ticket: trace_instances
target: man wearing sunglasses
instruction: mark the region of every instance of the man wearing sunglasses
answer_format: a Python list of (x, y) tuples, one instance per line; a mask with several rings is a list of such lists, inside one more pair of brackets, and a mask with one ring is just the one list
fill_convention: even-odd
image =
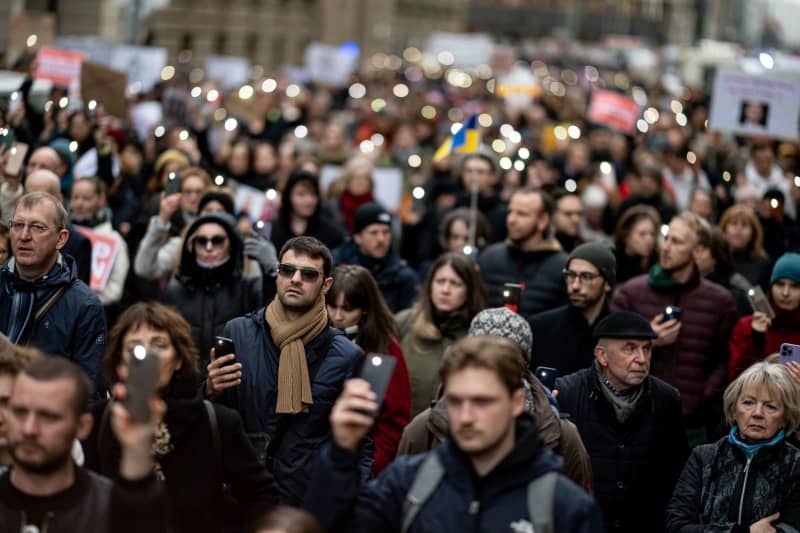
[[(329, 249), (316, 238), (302, 235), (288, 240), (281, 249), (276, 283), (277, 295), (266, 307), (226, 323), (223, 336), (233, 340), (235, 353), (217, 358), (213, 352), (205, 388), (206, 396), (237, 410), (260, 457), (274, 474), (283, 502), (298, 506), (304, 499), (318, 448), (331, 439), (329, 416), (332, 407), (346, 380), (353, 376), (362, 356), (360, 349), (346, 338), (341, 331), (330, 326), (324, 299), (333, 282), (331, 275), (332, 259)], [(362, 447), (360, 470), (365, 480), (370, 474), (372, 458), (371, 442)]]

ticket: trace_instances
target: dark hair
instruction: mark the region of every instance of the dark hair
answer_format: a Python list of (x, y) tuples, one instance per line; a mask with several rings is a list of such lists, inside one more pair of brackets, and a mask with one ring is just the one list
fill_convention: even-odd
[(75, 385), (74, 403), (75, 413), (79, 415), (89, 412), (89, 401), (92, 389), (92, 384), (83, 370), (74, 363), (63, 357), (57, 356), (44, 356), (33, 361), (20, 372), (35, 380), (49, 382), (64, 379), (71, 381)]
[(154, 329), (165, 331), (169, 336), (180, 366), (173, 377), (173, 383), (193, 383), (198, 377), (198, 352), (191, 335), (191, 328), (184, 318), (176, 309), (157, 302), (137, 302), (120, 315), (109, 335), (106, 352), (103, 359), (103, 367), (106, 379), (112, 384), (119, 382), (117, 374), (117, 368), (122, 360), (124, 347), (123, 342), (124, 337), (129, 331), (137, 329), (143, 325), (147, 325)]
[(468, 368), (480, 368), (493, 372), (512, 395), (523, 386), (522, 376), (526, 373), (526, 366), (519, 345), (508, 339), (496, 336), (469, 336), (459, 340), (450, 347), (445, 356), (439, 371), (439, 377), (443, 388), (446, 389), (447, 381), (450, 375)]
[(283, 190), (280, 209), (279, 210), (278, 217), (288, 230), (290, 227), (293, 209), (291, 201), (291, 195), (296, 186), (302, 183), (306, 183), (310, 185), (317, 198), (317, 205), (312, 219), (320, 213), (322, 202), (321, 193), (319, 187), (319, 180), (318, 176), (311, 172), (301, 169), (295, 169), (289, 176)]
[(374, 352), (379, 353), (384, 353), (391, 337), (398, 338), (399, 334), (395, 321), (374, 279), (367, 269), (358, 265), (339, 265), (333, 272), (333, 284), (326, 296), (326, 302), (333, 305), (338, 298), (339, 294), (343, 295), (345, 304), (353, 308), (360, 309), (363, 313), (363, 317), (359, 325), (359, 330), (357, 342), (366, 353)]
[(620, 217), (615, 228), (614, 235), (615, 249), (622, 254), (625, 250), (625, 244), (630, 234), (634, 227), (640, 220), (647, 219), (653, 222), (656, 232), (658, 232), (661, 224), (661, 220), (660, 215), (656, 209), (650, 206), (641, 204), (635, 205), (625, 210)]
[(534, 194), (538, 195), (542, 203), (542, 212), (546, 213), (550, 217), (551, 221), (555, 210), (555, 202), (550, 194), (541, 189), (533, 187), (523, 187), (513, 191), (512, 196), (519, 194), (527, 195)]
[(331, 274), (333, 260), (330, 250), (323, 243), (314, 237), (308, 236), (299, 236), (290, 239), (284, 244), (279, 253), (279, 261), (282, 261), (283, 257), (287, 251), (292, 251), (298, 254), (307, 256), (313, 259), (321, 259), (323, 262), (323, 274), (327, 279)]
[(262, 517), (254, 522), (252, 530), (253, 533), (258, 533), (265, 530), (279, 530), (286, 533), (323, 533), (323, 529), (318, 522), (315, 517), (304, 510), (283, 505), (279, 505)]
[(725, 282), (735, 271), (735, 263), (730, 246), (724, 233), (721, 229), (716, 227), (712, 229), (708, 243), (698, 243), (708, 247), (715, 263), (715, 272), (719, 275), (718, 279)]
[[(443, 250), (448, 251), (448, 242), (452, 225), (455, 221), (460, 220), (464, 222), (469, 228), (471, 221), (471, 209), (462, 206), (447, 213), (439, 225), (439, 243)], [(491, 227), (485, 215), (479, 211), (476, 211), (476, 225), (475, 244), (478, 249), (482, 249), (488, 244), (491, 233)]]
[(475, 153), (470, 153), (465, 156), (461, 162), (461, 165), (459, 171), (463, 174), (463, 169), (467, 162), (474, 159), (478, 159), (487, 162), (490, 166), (490, 171), (495, 174), (498, 170), (498, 165), (496, 161), (490, 156), (484, 153), (477, 152)]
[(434, 321), (436, 313), (431, 296), (433, 280), (437, 272), (445, 266), (450, 266), (461, 280), (466, 284), (467, 298), (462, 308), (452, 313), (456, 315), (461, 314), (464, 321), (468, 324), (476, 314), (487, 307), (487, 298), (486, 289), (474, 263), (464, 255), (447, 252), (439, 256), (428, 271), (422, 293), (412, 308), (409, 320), (412, 329), (427, 336), (434, 337), (438, 329)]

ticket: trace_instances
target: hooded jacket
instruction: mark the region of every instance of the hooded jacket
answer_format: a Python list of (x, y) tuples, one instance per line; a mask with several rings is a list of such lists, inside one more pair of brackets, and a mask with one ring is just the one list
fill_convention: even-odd
[[(33, 283), (35, 288), (51, 294), (63, 286), (64, 290), (60, 297), (41, 319), (32, 323), (26, 344), (32, 345), (47, 354), (63, 356), (80, 366), (94, 384), (94, 398), (105, 397), (105, 386), (100, 367), (106, 343), (106, 323), (102, 304), (90, 288), (79, 280), (75, 260), (68, 255), (59, 255), (59, 259), (48, 274)], [(11, 284), (30, 285), (20, 279), (15, 270), (15, 264), (12, 258), (0, 270), (0, 333), (8, 334), (12, 304)], [(37, 301), (34, 305), (37, 310), (42, 302)]]
[[(571, 421), (559, 417), (552, 407), (542, 384), (532, 375), (526, 380), (530, 385), (532, 400), (529, 412), (534, 418), (539, 435), (545, 445), (563, 457), (564, 463), (564, 475), (580, 486), (589, 488), (592, 483), (592, 476), (590, 460), (577, 429)], [(428, 452), (448, 437), (449, 433), (446, 399), (442, 396), (433, 406), (418, 414), (404, 430), (398, 449), (398, 455), (410, 455)]]
[[(548, 472), (560, 470), (561, 460), (541, 442), (533, 418), (524, 413), (516, 421), (516, 447), (486, 476), (478, 477), (469, 459), (452, 440), (446, 440), (429, 453), (437, 453), (444, 470), (444, 477), (420, 510), (409, 531), (415, 533), (450, 531), (469, 532), (532, 531), (527, 502), (527, 491), (530, 481)], [(404, 501), (425, 458), (425, 454), (399, 457), (377, 478), (364, 485), (359, 484), (356, 454), (331, 442), (321, 451), (311, 487), (306, 499), (306, 506), (328, 531), (377, 532), (400, 532), (403, 520)], [(555, 487), (553, 515), (555, 532), (602, 532), (602, 520), (598, 509), (589, 495), (563, 476), (559, 476)], [(329, 487), (337, 487), (335, 494)]]
[(360, 265), (368, 269), (377, 283), (387, 305), (394, 314), (410, 307), (415, 299), (418, 280), (416, 272), (391, 248), (385, 257), (378, 260), (361, 254), (357, 245), (354, 241), (349, 241), (333, 250), (333, 260), (334, 266), (343, 265)]
[[(209, 357), (209, 351), (214, 342), (214, 337), (221, 334), (226, 323), (236, 317), (244, 315), (264, 304), (261, 278), (246, 278), (242, 277), (243, 243), (231, 217), (227, 215), (214, 213), (201, 216), (189, 226), (182, 248), (180, 264), (177, 272), (169, 284), (163, 298), (164, 302), (177, 308), (191, 326), (193, 339), (199, 351), (201, 374), (205, 375)], [(199, 227), (207, 223), (217, 224), (225, 230), (230, 244), (230, 256), (227, 262), (215, 268), (203, 268), (198, 265), (192, 238)]]
[(567, 303), (566, 292), (562, 272), (567, 262), (568, 257), (556, 239), (551, 237), (538, 243), (534, 250), (524, 251), (509, 242), (497, 243), (489, 246), (481, 254), (478, 260), (481, 275), (488, 289), (489, 307), (499, 307), (503, 305), (502, 296), (504, 283), (524, 283), (518, 312), (530, 321), (533, 315)]

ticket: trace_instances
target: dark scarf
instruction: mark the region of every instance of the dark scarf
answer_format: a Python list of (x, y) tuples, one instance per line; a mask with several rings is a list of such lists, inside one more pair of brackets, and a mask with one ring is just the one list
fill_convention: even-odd
[(12, 344), (24, 344), (29, 336), (37, 306), (46, 301), (59, 289), (49, 284), (49, 278), (60, 275), (64, 267), (61, 256), (59, 253), (56, 263), (48, 274), (33, 281), (28, 281), (21, 279), (16, 271), (14, 258), (9, 259), (8, 268), (9, 276), (4, 277), (3, 293), (12, 299), (7, 335)]
[(624, 392), (616, 390), (606, 377), (603, 372), (599, 364), (595, 361), (594, 366), (602, 394), (611, 405), (614, 410), (617, 421), (623, 424), (633, 415), (642, 396), (643, 386), (641, 385), (632, 388)]

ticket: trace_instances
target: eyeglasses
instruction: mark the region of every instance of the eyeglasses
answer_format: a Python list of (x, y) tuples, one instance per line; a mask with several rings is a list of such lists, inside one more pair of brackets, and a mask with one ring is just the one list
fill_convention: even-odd
[(25, 230), (26, 226), (33, 235), (41, 235), (48, 231), (50, 228), (43, 224), (35, 222), (31, 223), (27, 223), (20, 221), (15, 221), (11, 220), (9, 225), (12, 231), (16, 233), (21, 233)]
[(575, 279), (580, 279), (580, 283), (591, 283), (596, 279), (600, 277), (600, 275), (588, 272), (581, 272), (579, 273), (569, 270), (564, 269), (562, 272), (563, 277), (567, 280), (568, 283), (574, 283)]
[(312, 283), (316, 281), (321, 274), (318, 270), (308, 267), (303, 267), (299, 268), (295, 265), (282, 263), (278, 265), (278, 273), (282, 276), (288, 279), (293, 278), (295, 273), (299, 270), (301, 274), (301, 279), (305, 282)]
[(210, 242), (213, 248), (219, 248), (223, 246), (227, 239), (227, 237), (222, 235), (217, 235), (210, 238), (203, 236), (195, 236), (194, 243), (205, 249)]

